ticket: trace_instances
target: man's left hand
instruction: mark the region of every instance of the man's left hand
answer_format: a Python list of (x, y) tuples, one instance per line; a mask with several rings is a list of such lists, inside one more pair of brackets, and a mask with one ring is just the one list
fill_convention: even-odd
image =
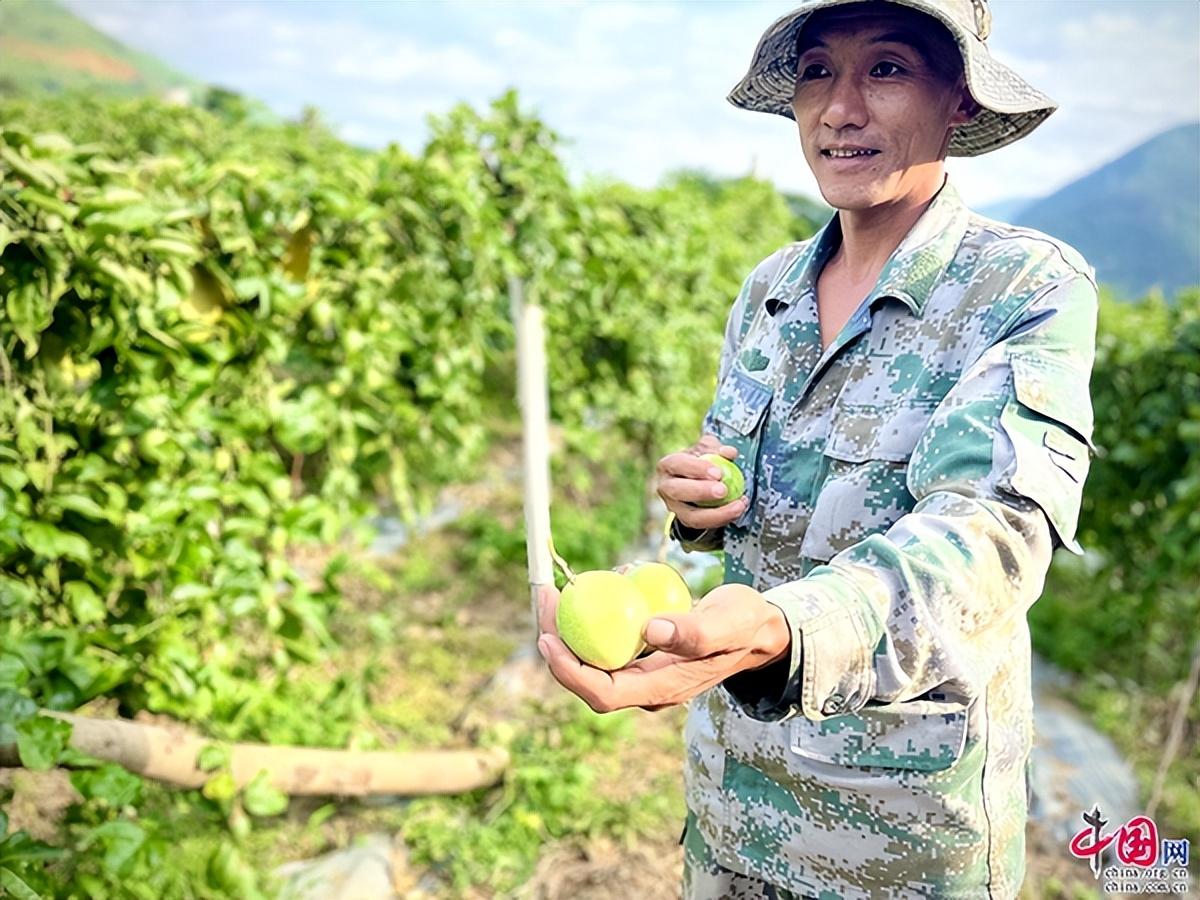
[(559, 592), (551, 586), (544, 586), (539, 596), (540, 652), (558, 682), (585, 701), (596, 712), (608, 712), (633, 706), (653, 711), (680, 704), (740, 672), (768, 665), (790, 653), (791, 634), (781, 611), (748, 585), (724, 584), (709, 592), (689, 613), (654, 617), (647, 625), (642, 636), (654, 652), (612, 673), (582, 663), (558, 637), (554, 624)]

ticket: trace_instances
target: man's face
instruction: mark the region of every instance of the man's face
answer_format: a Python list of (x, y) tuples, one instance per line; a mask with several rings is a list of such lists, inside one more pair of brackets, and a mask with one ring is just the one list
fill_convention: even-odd
[[(889, 4), (852, 4), (820, 11), (801, 28), (796, 82), (792, 105), (806, 160), (816, 176), (823, 197), (834, 208), (856, 210), (867, 209), (940, 186), (942, 165), (952, 126), (968, 121), (972, 104), (961, 79), (957, 47), (947, 32), (943, 34), (921, 14)], [(827, 149), (844, 145), (870, 148), (878, 153), (846, 159), (831, 158)]]

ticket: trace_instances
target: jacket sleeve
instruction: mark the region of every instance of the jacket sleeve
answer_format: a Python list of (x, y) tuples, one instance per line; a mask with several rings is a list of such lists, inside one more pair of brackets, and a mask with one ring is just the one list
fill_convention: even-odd
[(771, 722), (799, 714), (814, 720), (855, 712), (868, 704), (903, 702), (936, 690), (968, 701), (980, 695), (1000, 661), (1013, 629), (1023, 626), (1026, 613), (1040, 595), (1055, 544), (1080, 554), (1075, 534), (1083, 484), (1088, 470), (1092, 415), (1088, 385), (1094, 356), (1097, 297), (1094, 282), (1077, 272), (1049, 283), (994, 333), (999, 336), (977, 356), (936, 409), (920, 435), (908, 465), (907, 486), (915, 507), (885, 532), (868, 536), (800, 579), (771, 588), (763, 595), (784, 612), (793, 638), (785, 685), (758, 698), (732, 696), (748, 715)]

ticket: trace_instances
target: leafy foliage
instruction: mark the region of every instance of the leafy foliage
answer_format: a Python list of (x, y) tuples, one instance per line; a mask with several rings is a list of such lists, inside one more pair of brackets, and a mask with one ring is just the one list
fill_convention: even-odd
[[(1140, 766), (1147, 790), (1161, 759), (1178, 685), (1186, 677), (1193, 652), (1200, 642), (1200, 452), (1200, 289), (1188, 289), (1168, 302), (1155, 293), (1132, 305), (1103, 297), (1092, 391), (1096, 418), (1095, 442), (1099, 449), (1085, 488), (1079, 535), (1089, 554), (1081, 561), (1061, 553), (1050, 573), (1045, 596), (1030, 610), (1034, 647), (1055, 662), (1084, 676), (1080, 699)], [(1195, 697), (1188, 716), (1183, 743), (1163, 796), (1165, 817), (1196, 841), (1200, 835), (1200, 696)]]
[[(382, 504), (412, 524), (431, 509), (439, 490), (471, 470), (490, 445), (489, 410), (515, 419), (509, 279), (519, 276), (547, 314), (554, 416), (575, 471), (590, 459), (616, 489), (610, 527), (577, 502), (558, 530), (581, 563), (621, 546), (641, 523), (641, 477), (657, 454), (689, 440), (711, 395), (724, 316), (746, 270), (804, 229), (767, 185), (753, 180), (706, 186), (684, 177), (650, 192), (602, 181), (572, 188), (557, 157), (558, 136), (506, 94), (481, 113), (461, 105), (431, 122), (431, 140), (418, 156), (394, 146), (374, 154), (341, 144), (311, 114), (299, 123), (266, 123), (218, 92), (207, 109), (79, 97), (0, 104), (0, 643), (0, 690), (24, 711), (11, 730), (27, 766), (50, 766), (65, 753), (62, 723), (32, 715), (35, 707), (70, 710), (102, 698), (127, 715), (144, 710), (199, 724), (212, 736), (344, 746), (379, 743), (368, 716), (371, 658), (332, 678), (321, 666), (341, 649), (329, 623), (341, 599), (333, 578), (346, 559), (336, 556), (322, 572), (302, 572), (290, 562), (294, 548), (363, 537), (356, 524)], [(109, 775), (82, 780), (64, 840), (73, 853), (55, 872), (90, 896), (117, 896), (126, 881), (148, 896), (183, 896), (186, 884), (247, 897), (262, 889), (242, 852), (252, 816), (272, 817), (283, 801), (261, 781), (238, 793), (218, 760), (206, 787), (181, 801), (210, 826), (224, 822), (236, 838), (165, 868), (162, 820), (131, 815), (145, 801)], [(523, 553), (523, 540), (475, 519), (475, 571)], [(30, 873), (15, 863), (0, 867), (9, 881)]]
[[(1049, 602), (1038, 602), (1033, 611), (1042, 641), (1059, 662), (1076, 671), (1087, 671), (1101, 654), (1108, 672), (1162, 692), (1187, 674), (1193, 643), (1200, 637), (1200, 597), (1194, 588), (1200, 567), (1200, 399), (1200, 289), (1181, 292), (1171, 304), (1154, 295), (1135, 305), (1108, 301), (1102, 306), (1097, 361), (1091, 385), (1096, 417), (1095, 441), (1102, 454), (1092, 462), (1081, 515), (1080, 540), (1091, 552), (1085, 561), (1062, 560), (1048, 591)], [(1059, 591), (1070, 586), (1069, 597)]]

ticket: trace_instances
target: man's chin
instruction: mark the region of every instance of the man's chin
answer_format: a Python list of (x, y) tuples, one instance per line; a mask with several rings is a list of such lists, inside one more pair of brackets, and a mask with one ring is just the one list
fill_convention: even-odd
[(879, 205), (883, 200), (868, 186), (853, 187), (842, 185), (832, 186), (819, 184), (820, 193), (826, 204), (835, 209), (851, 211), (867, 210)]

